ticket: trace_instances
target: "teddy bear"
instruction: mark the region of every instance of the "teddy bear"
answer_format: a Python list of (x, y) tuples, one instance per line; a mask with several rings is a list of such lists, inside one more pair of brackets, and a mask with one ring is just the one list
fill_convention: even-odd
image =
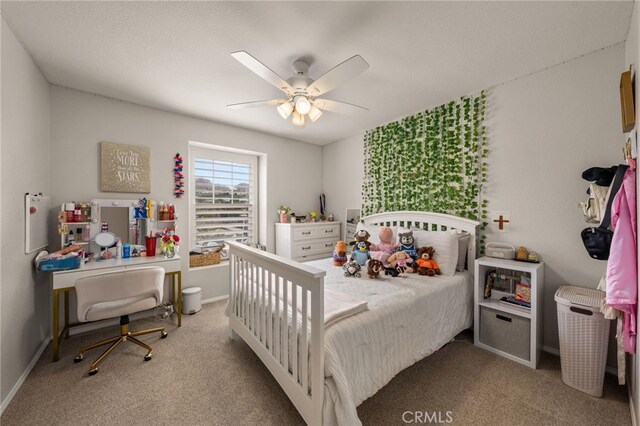
[(343, 266), (347, 261), (347, 249), (345, 241), (338, 241), (335, 246), (333, 253), (332, 260), (334, 266)]
[(405, 276), (406, 273), (413, 273), (414, 271), (411, 265), (413, 261), (409, 254), (403, 251), (398, 251), (391, 255), (388, 259), (389, 264), (391, 269), (395, 270), (395, 275), (392, 271), (388, 271), (387, 275), (398, 276)]
[(369, 278), (371, 279), (378, 278), (381, 271), (385, 269), (382, 262), (378, 260), (374, 259), (370, 259), (368, 262), (367, 267), (367, 273)]
[(370, 254), (371, 258), (381, 261), (383, 264), (387, 264), (387, 260), (389, 256), (395, 252), (398, 244), (393, 241), (393, 232), (391, 228), (385, 227), (379, 231), (379, 235), (380, 243), (376, 244), (371, 244), (370, 249)]
[(360, 266), (364, 266), (370, 257), (368, 247), (366, 244), (366, 241), (359, 241), (353, 249), (351, 255), (351, 259), (356, 261)]
[(343, 265), (344, 272), (344, 276), (347, 277), (355, 276), (356, 277), (361, 277), (360, 270), (361, 270), (361, 266), (353, 259), (352, 259), (348, 261)]
[(366, 245), (366, 250), (369, 251), (370, 249), (371, 244), (368, 240), (370, 236), (370, 234), (364, 229), (359, 229), (354, 235), (354, 241), (352, 241), (348, 244), (352, 246), (362, 242)]
[(413, 236), (413, 232), (409, 230), (409, 231), (402, 233), (398, 233), (398, 240), (400, 244), (396, 249), (396, 251), (403, 251), (407, 253), (412, 259), (414, 262), (417, 258), (417, 251), (415, 245), (415, 241)]
[(418, 259), (414, 263), (414, 267), (416, 268), (416, 272), (420, 275), (434, 276), (435, 275), (441, 275), (441, 272), (437, 262), (433, 258), (435, 254), (434, 248), (430, 246), (420, 247), (417, 252)]

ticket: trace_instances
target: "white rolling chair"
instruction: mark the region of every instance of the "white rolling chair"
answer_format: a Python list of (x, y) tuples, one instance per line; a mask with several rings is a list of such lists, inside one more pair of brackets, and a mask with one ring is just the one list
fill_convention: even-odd
[(162, 303), (165, 273), (163, 268), (157, 267), (142, 267), (81, 278), (76, 281), (75, 287), (77, 295), (78, 313), (78, 318), (80, 322), (96, 321), (120, 316), (120, 335), (96, 343), (81, 349), (75, 358), (74, 362), (82, 362), (86, 351), (111, 343), (110, 347), (90, 366), (89, 375), (95, 375), (98, 371), (98, 365), (120, 344), (127, 341), (132, 342), (146, 349), (145, 361), (150, 361), (153, 355), (152, 348), (134, 337), (155, 332), (161, 332), (161, 338), (168, 337), (164, 327), (156, 328), (133, 332), (128, 330), (129, 314), (154, 308)]

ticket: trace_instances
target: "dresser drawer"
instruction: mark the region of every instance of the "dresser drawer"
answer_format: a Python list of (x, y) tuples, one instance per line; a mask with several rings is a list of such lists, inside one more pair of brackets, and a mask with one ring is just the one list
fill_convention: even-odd
[(314, 225), (298, 227), (294, 227), (292, 231), (293, 235), (293, 241), (303, 241), (315, 239), (326, 238), (330, 238), (335, 236), (336, 240), (339, 239), (340, 233), (340, 224), (331, 224), (329, 225)]
[(293, 237), (293, 241), (299, 241), (310, 240), (316, 238), (317, 229), (309, 227), (294, 227), (292, 230)]
[(333, 240), (323, 239), (324, 240), (312, 241), (307, 241), (297, 242), (293, 244), (292, 257), (296, 257), (301, 256), (312, 253), (314, 254), (319, 253), (327, 253), (330, 255), (333, 251), (333, 249), (337, 240)]

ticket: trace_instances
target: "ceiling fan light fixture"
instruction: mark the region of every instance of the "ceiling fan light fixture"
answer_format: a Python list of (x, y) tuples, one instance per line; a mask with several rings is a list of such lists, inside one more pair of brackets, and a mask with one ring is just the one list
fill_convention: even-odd
[(305, 126), (305, 115), (301, 114), (297, 112), (293, 112), (292, 117), (292, 121), (291, 121), (293, 125), (301, 127)]
[(282, 119), (287, 119), (292, 112), (294, 108), (291, 102), (284, 102), (277, 107), (278, 113), (284, 118)]
[(314, 105), (313, 105), (309, 111), (308, 115), (309, 119), (313, 122), (316, 122), (320, 117), (323, 113), (321, 110)]
[(305, 96), (296, 96), (294, 99), (296, 112), (297, 112), (302, 115), (308, 114), (310, 110), (312, 105), (308, 98)]

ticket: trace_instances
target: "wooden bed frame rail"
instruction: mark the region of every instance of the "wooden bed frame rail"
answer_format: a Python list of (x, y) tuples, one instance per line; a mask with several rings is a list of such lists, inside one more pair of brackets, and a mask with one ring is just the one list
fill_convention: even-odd
[(293, 403), (308, 425), (322, 425), (322, 411), (324, 387), (324, 277), (327, 272), (234, 242), (228, 242), (230, 250), (230, 285), (229, 314), (230, 338), (234, 338), (234, 332), (242, 338), (260, 358)]
[[(234, 242), (228, 242), (230, 253), (229, 325), (231, 340), (238, 334), (259, 357), (280, 385), (308, 425), (321, 426), (324, 392), (324, 279), (326, 272), (292, 260)], [(361, 219), (367, 224), (404, 227), (429, 231), (456, 229), (470, 233), (467, 255), (469, 264), (467, 269), (473, 273), (472, 263), (476, 256), (476, 237), (478, 222), (471, 220), (443, 214), (422, 212), (402, 211), (376, 214)]]

